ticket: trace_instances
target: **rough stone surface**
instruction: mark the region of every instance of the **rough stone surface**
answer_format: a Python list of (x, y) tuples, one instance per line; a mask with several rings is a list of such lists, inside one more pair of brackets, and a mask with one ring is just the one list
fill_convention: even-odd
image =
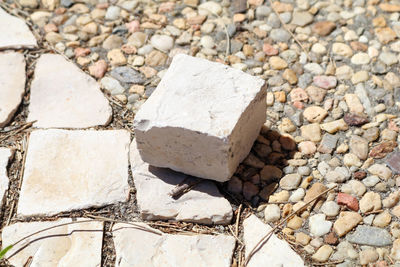
[[(12, 117), (16, 111), (22, 99), (23, 95), (25, 91), (25, 60), (23, 54), (12, 52), (7, 53), (0, 53), (0, 128), (8, 124)], [(1, 31), (0, 33), (0, 44), (1, 42)]]
[(385, 229), (381, 229), (381, 228), (363, 225), (359, 225), (354, 233), (348, 235), (347, 238), (349, 242), (361, 245), (376, 246), (378, 247), (391, 245), (392, 244), (391, 235)]
[(113, 226), (113, 234), (114, 244), (116, 251), (116, 259), (115, 266), (119, 267), (162, 266), (176, 266), (189, 267), (193, 266), (206, 267), (211, 266), (220, 267), (230, 267), (236, 240), (232, 236), (222, 235), (179, 235), (165, 234), (143, 223), (135, 223), (137, 226), (129, 224), (118, 223)]
[(145, 220), (171, 219), (181, 221), (188, 221), (209, 224), (226, 224), (230, 222), (232, 217), (232, 209), (229, 203), (219, 192), (215, 184), (209, 181), (203, 181), (191, 190), (176, 200), (172, 198), (169, 194), (175, 186), (183, 181), (188, 176), (169, 169), (151, 166), (143, 161), (137, 149), (135, 140), (133, 140), (130, 149), (130, 157), (132, 172), (137, 193), (136, 197), (141, 215)]
[(7, 173), (7, 167), (9, 163), (9, 161), (13, 155), (13, 151), (11, 149), (7, 148), (0, 147), (0, 207), (2, 207), (4, 201), (5, 193), (9, 187), (9, 179)]
[(129, 195), (128, 174), (128, 155), (130, 136), (128, 132), (124, 130), (96, 131), (73, 131), (52, 129), (54, 130), (38, 130), (31, 133), (29, 143), (22, 186), (19, 200), (17, 213), (22, 216), (41, 215), (53, 215), (60, 212), (93, 207), (98, 207), (127, 200)]
[[(266, 113), (264, 81), (223, 65), (180, 54), (175, 56), (168, 70), (163, 77), (157, 88), (136, 115), (134, 123), (137, 143), (143, 160), (154, 166), (165, 167), (199, 177), (220, 181), (225, 181), (230, 179), (238, 164), (246, 157), (266, 118)], [(219, 81), (216, 87), (215, 80)]]
[(61, 55), (43, 54), (36, 63), (35, 76), (31, 86), (31, 91), (28, 121), (38, 120), (33, 126), (47, 128), (84, 128), (99, 125), (105, 125), (109, 123), (112, 117), (112, 111), (108, 101), (101, 92), (99, 86), (93, 78), (83, 72), (73, 64), (67, 61)]
[[(280, 239), (274, 234), (272, 234), (267, 243), (263, 245), (259, 251), (250, 259), (247, 266), (251, 267), (262, 266), (268, 261), (269, 266), (292, 266), (290, 267), (304, 266), (304, 263), (300, 256), (293, 250), (286, 241)], [(264, 236), (272, 229), (269, 225), (263, 223), (254, 215), (252, 215), (243, 222), (244, 230), (244, 236), (243, 236), (245, 247), (245, 255), (248, 256), (250, 252), (259, 241)]]
[[(91, 222), (85, 222), (62, 226), (40, 233), (29, 238), (23, 242), (13, 247), (6, 255), (7, 258), (22, 248), (24, 248), (8, 260), (14, 266), (25, 266), (31, 257), (31, 262), (30, 266), (80, 266), (97, 267), (101, 265), (102, 246), (103, 234), (103, 222)], [(2, 230), (2, 250), (7, 245), (14, 243), (21, 238), (40, 230), (65, 223), (71, 222), (71, 219), (60, 219), (56, 221), (46, 222), (19, 222), (6, 227)], [(37, 240), (25, 248), (24, 247), (27, 242)], [(60, 235), (55, 237), (43, 238), (50, 235)], [(88, 220), (79, 217), (78, 220)]]
[(24, 21), (19, 18), (10, 15), (1, 8), (0, 9), (0, 49), (6, 49), (10, 48), (14, 49), (23, 48), (37, 48), (37, 43), (35, 38)]
[(350, 231), (359, 223), (363, 220), (362, 219), (361, 215), (356, 212), (344, 211), (340, 213), (339, 217), (334, 224), (333, 228), (339, 237), (343, 236)]

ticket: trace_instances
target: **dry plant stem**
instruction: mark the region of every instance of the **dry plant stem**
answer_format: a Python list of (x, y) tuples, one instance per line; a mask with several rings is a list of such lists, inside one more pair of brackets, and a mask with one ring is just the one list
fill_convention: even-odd
[(172, 198), (176, 199), (178, 198), (189, 191), (193, 188), (198, 184), (204, 180), (204, 179), (199, 178), (190, 176), (187, 176), (182, 182), (173, 188), (169, 194)]
[(308, 53), (308, 52), (305, 48), (301, 43), (289, 29), (286, 24), (282, 19), (279, 14), (274, 7), (273, 4), (272, 0), (268, 0), (270, 4), (272, 9), (279, 19), (282, 25), (285, 29), (299, 45), (305, 53), (308, 59), (310, 59)]
[(26, 123), (16, 130), (8, 134), (2, 138), (0, 139), (0, 143), (1, 142), (9, 138), (14, 135), (19, 133), (24, 130), (32, 126), (36, 121), (37, 120), (30, 122)]
[(323, 195), (336, 188), (338, 186), (336, 185), (322, 192), (312, 199), (306, 203), (300, 208), (298, 210), (294, 211), (286, 217), (275, 226), (262, 238), (261, 239), (250, 252), (245, 262), (244, 266), (247, 266), (248, 263), (252, 257), (258, 250), (262, 248), (262, 247), (269, 239), (275, 230), (285, 223), (287, 221), (294, 215), (303, 210), (312, 203)]
[(25, 240), (35, 235), (60, 227), (74, 224), (91, 222), (98, 221), (104, 222), (105, 221), (111, 222), (128, 224), (141, 229), (141, 230), (153, 233), (159, 235), (163, 235), (156, 231), (142, 226), (135, 223), (122, 221), (123, 220), (117, 220), (105, 218), (101, 219), (97, 218), (95, 219), (91, 219), (78, 221), (74, 221), (66, 223), (59, 224), (54, 226), (48, 227), (35, 232), (24, 237), (11, 244), (13, 247)]
[(343, 260), (340, 260), (336, 261), (321, 263), (312, 263), (313, 266), (326, 266), (339, 264), (345, 261)]
[(236, 217), (235, 232), (236, 236), (238, 236), (239, 232), (239, 224), (241, 212), (242, 205), (241, 203), (238, 209), (237, 217)]
[(214, 12), (211, 11), (207, 9), (200, 7), (199, 8), (207, 11), (208, 12), (209, 12), (220, 19), (224, 27), (225, 32), (226, 36), (226, 43), (227, 41), (225, 55), (227, 58), (230, 54), (231, 46), (230, 42), (230, 38), (228, 30), (226, 26), (226, 25), (222, 19), (222, 17)]

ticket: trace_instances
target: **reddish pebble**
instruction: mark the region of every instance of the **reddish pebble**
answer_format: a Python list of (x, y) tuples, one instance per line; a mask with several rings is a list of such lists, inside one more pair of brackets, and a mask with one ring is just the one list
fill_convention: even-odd
[(44, 27), (44, 31), (47, 33), (52, 32), (58, 32), (58, 27), (54, 24), (52, 23), (48, 23), (50, 24), (46, 24)]
[(367, 173), (364, 171), (358, 171), (354, 173), (354, 178), (358, 180), (364, 179), (366, 177)]
[(136, 32), (140, 30), (140, 22), (137, 20), (135, 20), (125, 24), (129, 32), (132, 33)]
[(108, 65), (107, 64), (105, 60), (100, 60), (88, 67), (89, 71), (90, 75), (91, 75), (96, 78), (102, 78), (107, 70)]
[(337, 78), (333, 76), (319, 75), (320, 76), (315, 76), (313, 79), (314, 84), (321, 88), (326, 89), (330, 89), (336, 87), (337, 83)]
[(175, 4), (174, 2), (165, 2), (160, 4), (158, 12), (161, 13), (165, 13), (170, 12), (174, 10)]
[(100, 3), (96, 5), (96, 8), (101, 9), (107, 9), (109, 5), (108, 3)]
[(77, 47), (76, 49), (75, 47), (74, 53), (76, 58), (81, 57), (88, 56), (86, 55), (90, 54), (91, 50), (88, 48)]
[(66, 8), (62, 7), (61, 7), (59, 8), (58, 8), (54, 11), (56, 15), (60, 15), (65, 13), (66, 12)]
[(358, 201), (355, 197), (348, 195), (350, 194), (342, 193), (338, 193), (337, 198), (337, 203), (343, 205), (345, 205), (350, 209), (354, 211), (358, 211), (359, 207)]
[(300, 88), (294, 88), (290, 93), (291, 100), (293, 103), (299, 101), (306, 101), (308, 100), (308, 96), (304, 89)]
[(376, 262), (373, 266), (376, 267), (387, 267), (388, 265), (386, 261), (383, 260), (381, 261)]
[(313, 154), (316, 152), (316, 146), (314, 142), (310, 141), (302, 141), (304, 142), (300, 142), (298, 146), (299, 150), (302, 154), (308, 155)]
[(271, 45), (267, 43), (264, 43), (263, 46), (263, 51), (266, 55), (271, 56), (277, 55), (279, 51)]
[(399, 132), (400, 129), (399, 128), (393, 120), (390, 120), (388, 124), (388, 129), (391, 130), (398, 132)]
[(136, 47), (128, 44), (126, 44), (122, 46), (121, 49), (124, 53), (129, 54), (135, 54), (137, 51)]
[(299, 101), (295, 101), (294, 103), (293, 101), (293, 106), (297, 108), (298, 109), (303, 109), (304, 108), (304, 104), (303, 103)]
[(331, 245), (337, 245), (338, 243), (338, 239), (336, 235), (334, 234), (336, 233), (330, 232), (329, 234), (324, 237), (324, 242)]

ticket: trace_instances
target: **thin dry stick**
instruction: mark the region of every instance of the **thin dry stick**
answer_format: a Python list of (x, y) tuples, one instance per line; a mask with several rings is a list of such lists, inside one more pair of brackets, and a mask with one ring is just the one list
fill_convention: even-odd
[(35, 235), (57, 228), (64, 226), (81, 223), (93, 222), (98, 221), (104, 222), (105, 221), (111, 222), (128, 224), (138, 228), (144, 231), (150, 232), (159, 235), (163, 235), (157, 231), (150, 228), (147, 228), (141, 225), (131, 222), (126, 222), (126, 221), (110, 219), (106, 218), (101, 218), (103, 219), (91, 219), (78, 221), (74, 221), (66, 223), (59, 224), (54, 226), (48, 227), (35, 232), (23, 237), (12, 244), (10, 246), (14, 247), (15, 246), (25, 240)]
[(37, 120), (30, 122), (26, 123), (19, 128), (17, 128), (19, 129), (8, 134), (2, 138), (0, 139), (0, 143), (1, 142), (16, 134), (17, 134), (26, 129), (32, 126), (36, 121)]
[(273, 4), (272, 0), (268, 0), (270, 4), (272, 9), (277, 16), (280, 21), (282, 25), (285, 29), (299, 45), (305, 53), (308, 59), (310, 59), (308, 53), (308, 52), (305, 48), (301, 43), (290, 30), (287, 26), (285, 22), (282, 19), (279, 14), (276, 10)]
[(343, 260), (339, 260), (337, 261), (328, 262), (322, 263), (312, 263), (312, 266), (323, 266), (334, 265), (339, 264), (345, 261)]
[(202, 7), (199, 7), (199, 8), (207, 11), (208, 12), (209, 12), (220, 19), (224, 27), (225, 32), (226, 36), (226, 43), (227, 41), (225, 55), (227, 58), (230, 55), (231, 45), (229, 33), (227, 28), (226, 25), (222, 19), (222, 17), (214, 12), (213, 12), (210, 10), (206, 9)]
[(251, 251), (248, 256), (245, 262), (246, 267), (248, 263), (254, 254), (267, 242), (274, 231), (282, 225), (294, 215), (303, 210), (312, 203), (323, 195), (336, 188), (338, 186), (336, 185), (322, 192), (312, 199), (303, 205), (302, 207), (288, 215), (285, 219), (281, 221), (266, 234), (256, 245)]
[(18, 187), (19, 191), (21, 189), (22, 181), (24, 173), (25, 166), (27, 155), (28, 146), (29, 142), (29, 137), (27, 137), (25, 136), (24, 154), (23, 157), (22, 166), (19, 177), (19, 182)]
[(238, 213), (236, 219), (235, 232), (236, 236), (238, 236), (239, 228), (239, 224), (241, 212), (242, 205), (241, 203), (238, 209)]
[(6, 225), (7, 226), (9, 225), (12, 217), (15, 205), (15, 201), (13, 201), (12, 204), (9, 215), (7, 220)]
[(232, 226), (230, 225), (228, 225), (228, 229), (229, 229), (232, 235), (236, 240), (236, 241), (242, 245), (243, 247), (244, 245), (243, 243), (234, 232), (232, 229)]

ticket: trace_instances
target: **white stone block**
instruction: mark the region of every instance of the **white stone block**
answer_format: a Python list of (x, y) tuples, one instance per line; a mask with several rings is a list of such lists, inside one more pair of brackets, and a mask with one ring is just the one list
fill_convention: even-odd
[[(256, 253), (252, 256), (247, 265), (248, 267), (271, 266), (298, 267), (305, 266), (302, 259), (290, 246), (285, 240), (280, 240), (274, 233), (268, 240), (268, 241), (264, 243)], [(245, 246), (245, 255), (247, 259), (250, 253), (262, 238), (269, 233), (273, 229), (269, 225), (264, 223), (254, 215), (252, 215), (243, 221), (244, 232), (243, 238)]]
[(8, 189), (9, 185), (9, 181), (7, 173), (7, 168), (8, 164), (14, 153), (14, 151), (8, 148), (6, 148), (0, 147), (0, 208), (1, 208), (4, 202), (5, 196), (5, 194)]
[[(18, 267), (27, 266), (26, 262), (30, 262), (29, 266), (56, 266), (61, 267), (74, 266), (97, 267), (101, 265), (102, 246), (103, 234), (103, 222), (98, 222), (94, 221), (78, 223), (67, 225), (61, 225), (71, 222), (71, 219), (67, 218), (55, 221), (41, 222), (19, 222), (4, 228), (2, 232), (2, 248), (12, 244), (18, 240), (37, 231), (50, 227), (59, 225), (61, 226), (52, 229), (32, 236), (15, 246), (7, 252), (6, 256), (12, 265)], [(87, 219), (82, 218), (78, 218), (79, 221), (87, 221)]]
[(17, 214), (24, 216), (42, 215), (49, 216), (61, 212), (102, 206), (128, 200), (129, 194), (128, 173), (129, 159), (128, 159), (130, 136), (129, 132), (124, 130), (86, 131), (80, 130), (76, 131), (52, 129), (50, 130), (37, 130), (32, 132), (30, 136), (22, 184), (18, 206)]
[(6, 126), (11, 120), (14, 114), (17, 110), (19, 106), (25, 91), (25, 81), (26, 77), (25, 70), (25, 62), (24, 55), (20, 53), (12, 52), (8, 52), (4, 53), (0, 53), (0, 128)]
[(35, 37), (29, 29), (25, 22), (21, 19), (16, 17), (9, 14), (0, 7), (0, 49), (8, 49), (31, 48), (37, 48), (37, 43)]
[(250, 75), (222, 64), (180, 54), (175, 56), (168, 70), (152, 95), (141, 108), (135, 117), (134, 124), (138, 148), (144, 161), (154, 166), (168, 168), (198, 177), (220, 181), (229, 180), (239, 164), (248, 154), (266, 118), (266, 109), (264, 80)]
[(113, 236), (116, 253), (116, 267), (141, 267), (145, 266), (152, 267), (166, 266), (187, 267), (227, 267), (231, 266), (232, 257), (235, 246), (235, 240), (232, 236), (220, 234), (221, 235), (207, 235), (203, 234), (195, 235), (187, 235), (181, 234), (179, 235), (165, 234), (143, 223), (135, 223), (136, 226), (129, 224), (119, 223), (114, 225), (113, 229)]
[(177, 199), (170, 196), (170, 192), (179, 184), (189, 176), (166, 168), (160, 168), (149, 165), (142, 160), (136, 147), (136, 142), (133, 140), (130, 150), (130, 156), (131, 168), (136, 190), (136, 198), (140, 213), (143, 219), (148, 220), (173, 220), (206, 224), (229, 224), (232, 218), (232, 208), (228, 200), (223, 197), (218, 190), (217, 186), (211, 181), (204, 180), (189, 191)]
[(85, 128), (100, 125), (106, 125), (112, 120), (112, 110), (107, 99), (100, 90), (100, 85), (90, 76), (84, 72), (73, 63), (68, 61), (62, 55), (46, 54), (41, 55), (36, 64), (34, 78), (31, 85), (31, 89), (28, 121), (36, 121), (33, 126), (43, 128)]

